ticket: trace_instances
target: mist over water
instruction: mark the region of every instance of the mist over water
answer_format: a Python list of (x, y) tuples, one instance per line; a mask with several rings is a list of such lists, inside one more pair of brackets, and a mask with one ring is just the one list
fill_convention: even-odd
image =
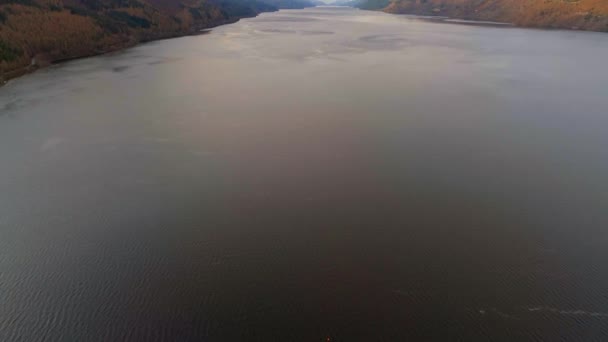
[(74, 61), (37, 72), (0, 87), (0, 341), (335, 341), (474, 340), (515, 341), (537, 340), (600, 341), (608, 339), (608, 133), (608, 67), (608, 34), (518, 29), (427, 22), (415, 18), (343, 8), (317, 8), (270, 13), (211, 30), (210, 34), (148, 43), (119, 53)]

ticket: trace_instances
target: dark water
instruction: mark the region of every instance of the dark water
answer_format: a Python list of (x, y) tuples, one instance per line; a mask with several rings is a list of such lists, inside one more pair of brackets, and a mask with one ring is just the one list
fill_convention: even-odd
[(608, 341), (608, 34), (533, 30), (432, 23), (405, 17), (345, 9), (319, 8), (268, 14), (215, 29), (211, 34), (150, 43), (121, 53), (71, 62), (18, 79), (0, 90), (0, 341), (529, 341)]

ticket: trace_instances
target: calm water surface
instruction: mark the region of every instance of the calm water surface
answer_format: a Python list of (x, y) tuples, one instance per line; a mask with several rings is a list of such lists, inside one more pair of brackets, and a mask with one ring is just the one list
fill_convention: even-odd
[(463, 341), (607, 341), (608, 334), (608, 34), (486, 27), (426, 22), (412, 18), (348, 9), (317, 8), (271, 13), (218, 28), (206, 35), (154, 42), (115, 54), (71, 62), (23, 77), (0, 89), (0, 341)]

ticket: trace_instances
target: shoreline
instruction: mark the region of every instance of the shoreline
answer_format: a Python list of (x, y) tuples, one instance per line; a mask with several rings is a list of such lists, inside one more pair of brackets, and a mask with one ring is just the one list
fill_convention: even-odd
[(574, 32), (590, 34), (600, 34), (608, 37), (608, 31), (586, 29), (578, 27), (558, 27), (546, 26), (524, 25), (511, 22), (492, 21), (473, 19), (467, 19), (456, 17), (433, 15), (429, 15), (409, 13), (403, 13), (386, 11), (383, 9), (362, 9), (357, 7), (347, 6), (335, 6), (338, 7), (351, 7), (363, 11), (367, 11), (385, 13), (385, 14), (406, 17), (411, 19), (443, 24), (451, 24), (469, 26), (477, 26), (498, 28), (507, 29), (523, 29), (532, 30), (555, 31)]
[[(184, 32), (178, 32), (150, 39), (131, 39), (123, 43), (110, 46), (102, 51), (92, 51), (89, 53), (52, 60), (43, 60), (37, 61), (34, 56), (31, 64), (20, 68), (7, 71), (0, 75), (0, 89), (10, 82), (10, 81), (46, 68), (50, 66), (65, 63), (70, 61), (108, 54), (128, 49), (145, 43), (190, 36), (194, 36), (206, 34), (210, 32), (209, 30), (217, 27), (236, 23), (243, 19), (256, 17), (261, 14), (275, 11), (264, 11), (251, 16), (236, 17), (189, 30)], [(579, 32), (606, 34), (607, 32), (601, 31), (587, 30), (576, 28), (566, 28), (534, 26), (519, 25), (514, 23), (504, 22), (498, 22), (470, 19), (463, 19), (456, 17), (426, 15), (406, 13), (398, 13), (386, 11), (383, 9), (362, 9), (351, 6), (336, 6), (327, 5), (314, 7), (347, 7), (365, 11), (379, 12), (391, 15), (408, 17), (413, 19), (436, 23), (504, 28), (515, 28), (539, 30)]]
[(490, 20), (478, 18), (466, 15), (448, 16), (450, 15), (440, 15), (417, 13), (406, 11), (403, 12), (386, 7), (384, 8), (376, 9), (371, 11), (378, 11), (389, 14), (416, 17), (425, 20), (437, 22), (465, 25), (484, 26), (495, 27), (531, 29), (567, 31), (581, 32), (608, 33), (608, 28), (597, 29), (592, 27), (560, 25), (547, 25), (523, 22)]
[(490, 27), (504, 29), (523, 29), (530, 30), (553, 31), (573, 32), (577, 33), (594, 34), (608, 36), (608, 31), (589, 30), (577, 28), (536, 26), (523, 25), (507, 22), (499, 22), (470, 19), (462, 19), (455, 17), (421, 15), (405, 13), (398, 13), (388, 12), (381, 10), (377, 11), (391, 15), (410, 17), (411, 19), (442, 24), (451, 24), (469, 26), (475, 26)]
[(11, 81), (21, 77), (49, 67), (53, 65), (57, 65), (71, 61), (108, 54), (124, 50), (143, 44), (150, 42), (190, 36), (204, 35), (210, 32), (208, 30), (225, 25), (233, 24), (243, 19), (256, 17), (260, 14), (266, 12), (260, 12), (253, 16), (247, 16), (228, 19), (202, 27), (193, 28), (189, 31), (160, 37), (151, 39), (146, 39), (140, 40), (136, 39), (132, 39), (121, 44), (117, 44), (101, 51), (93, 51), (89, 53), (73, 56), (63, 58), (49, 61), (45, 60), (39, 62), (32, 58), (32, 64), (0, 74), (0, 89)]

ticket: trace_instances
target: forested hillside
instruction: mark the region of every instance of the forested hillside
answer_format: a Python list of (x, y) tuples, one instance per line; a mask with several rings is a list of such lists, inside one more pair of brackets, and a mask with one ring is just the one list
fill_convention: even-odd
[[(521, 26), (534, 27), (578, 29), (598, 31), (608, 31), (608, 0), (392, 0), (390, 4), (383, 9), (387, 12), (398, 13), (445, 16), (464, 19), (506, 22)], [(369, 0), (363, 0), (364, 4)]]
[(202, 29), (237, 20), (239, 18), (252, 16), (265, 11), (273, 11), (280, 7), (304, 7), (312, 4), (306, 0), (270, 0), (263, 2), (256, 0), (0, 0), (0, 84), (6, 80), (53, 62), (107, 52), (133, 45), (139, 42), (196, 33)]

